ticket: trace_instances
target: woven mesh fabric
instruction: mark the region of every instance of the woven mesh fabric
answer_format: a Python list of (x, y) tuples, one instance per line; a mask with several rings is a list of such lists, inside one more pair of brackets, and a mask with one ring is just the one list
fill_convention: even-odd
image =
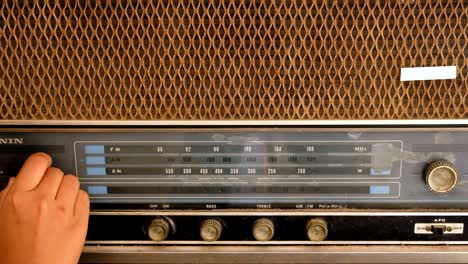
[[(195, 0), (69, 1), (5, 1), (0, 4), (0, 117), (4, 120), (232, 120), (260, 119), (265, 120), (307, 119), (316, 120), (349, 119), (381, 119), (468, 118), (468, 0), (462, 0), (395, 0), (321, 1), (269, 0), (199, 1)], [(399, 82), (401, 67), (457, 65), (457, 79), (450, 80)]]

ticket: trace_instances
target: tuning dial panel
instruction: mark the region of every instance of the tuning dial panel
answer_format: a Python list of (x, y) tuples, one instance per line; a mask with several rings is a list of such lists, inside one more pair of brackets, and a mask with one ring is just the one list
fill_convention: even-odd
[(328, 226), (325, 220), (324, 220), (320, 218), (314, 218), (310, 220), (309, 220), (306, 226), (306, 230), (308, 238), (312, 241), (324, 241), (328, 234)]
[(449, 192), (455, 187), (458, 181), (458, 174), (457, 170), (454, 165), (450, 162), (446, 160), (438, 160), (432, 162), (427, 165), (425, 172), (425, 180), (427, 185), (430, 190), (436, 193), (440, 193), (441, 194)]
[(170, 226), (167, 220), (158, 217), (153, 220), (150, 224), (147, 229), (148, 236), (149, 236), (151, 240), (156, 241), (164, 241), (167, 237), (169, 234), (170, 230)]
[(265, 218), (263, 218), (256, 220), (253, 225), (252, 232), (252, 233), (254, 237), (257, 241), (268, 241), (272, 239), (274, 235), (275, 231), (274, 223), (269, 219)]
[(211, 241), (209, 242), (215, 241), (219, 239), (222, 233), (222, 225), (219, 220), (213, 219), (208, 219), (204, 221), (203, 221), (200, 227), (200, 237), (205, 241)]

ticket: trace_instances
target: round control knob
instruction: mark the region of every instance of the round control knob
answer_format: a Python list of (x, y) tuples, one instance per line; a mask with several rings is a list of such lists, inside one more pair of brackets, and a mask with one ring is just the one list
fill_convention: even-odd
[(255, 221), (252, 228), (252, 232), (254, 237), (257, 241), (267, 241), (272, 239), (274, 235), (275, 229), (273, 222), (269, 219), (265, 218), (262, 218)]
[(168, 235), (170, 230), (170, 226), (167, 220), (166, 220), (162, 218), (155, 218), (150, 224), (147, 229), (148, 236), (154, 241), (162, 241), (166, 239)]
[(200, 227), (200, 237), (205, 241), (215, 241), (219, 239), (221, 235), (222, 231), (222, 225), (218, 220), (214, 219), (208, 219), (204, 221), (203, 221)]
[(320, 218), (313, 218), (308, 221), (306, 226), (306, 230), (308, 238), (312, 241), (324, 241), (328, 234), (328, 229), (326, 221)]
[(450, 162), (446, 160), (438, 160), (432, 162), (427, 165), (425, 172), (425, 179), (426, 183), (430, 190), (436, 193), (446, 193), (452, 190), (456, 186), (458, 179), (458, 173), (454, 165)]

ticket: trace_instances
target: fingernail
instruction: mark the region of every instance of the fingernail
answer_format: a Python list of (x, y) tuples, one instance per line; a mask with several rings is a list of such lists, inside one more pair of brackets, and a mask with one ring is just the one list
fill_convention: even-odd
[(33, 156), (38, 156), (43, 158), (47, 160), (52, 160), (52, 158), (49, 154), (42, 152), (38, 152), (32, 155)]

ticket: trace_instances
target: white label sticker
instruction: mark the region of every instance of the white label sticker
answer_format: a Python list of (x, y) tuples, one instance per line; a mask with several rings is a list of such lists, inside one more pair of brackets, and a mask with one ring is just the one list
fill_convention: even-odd
[(440, 66), (438, 67), (421, 67), (405, 68), (401, 68), (401, 74), (400, 81), (410, 81), (431, 80), (435, 80), (456, 79), (456, 70), (457, 72), (456, 66)]

